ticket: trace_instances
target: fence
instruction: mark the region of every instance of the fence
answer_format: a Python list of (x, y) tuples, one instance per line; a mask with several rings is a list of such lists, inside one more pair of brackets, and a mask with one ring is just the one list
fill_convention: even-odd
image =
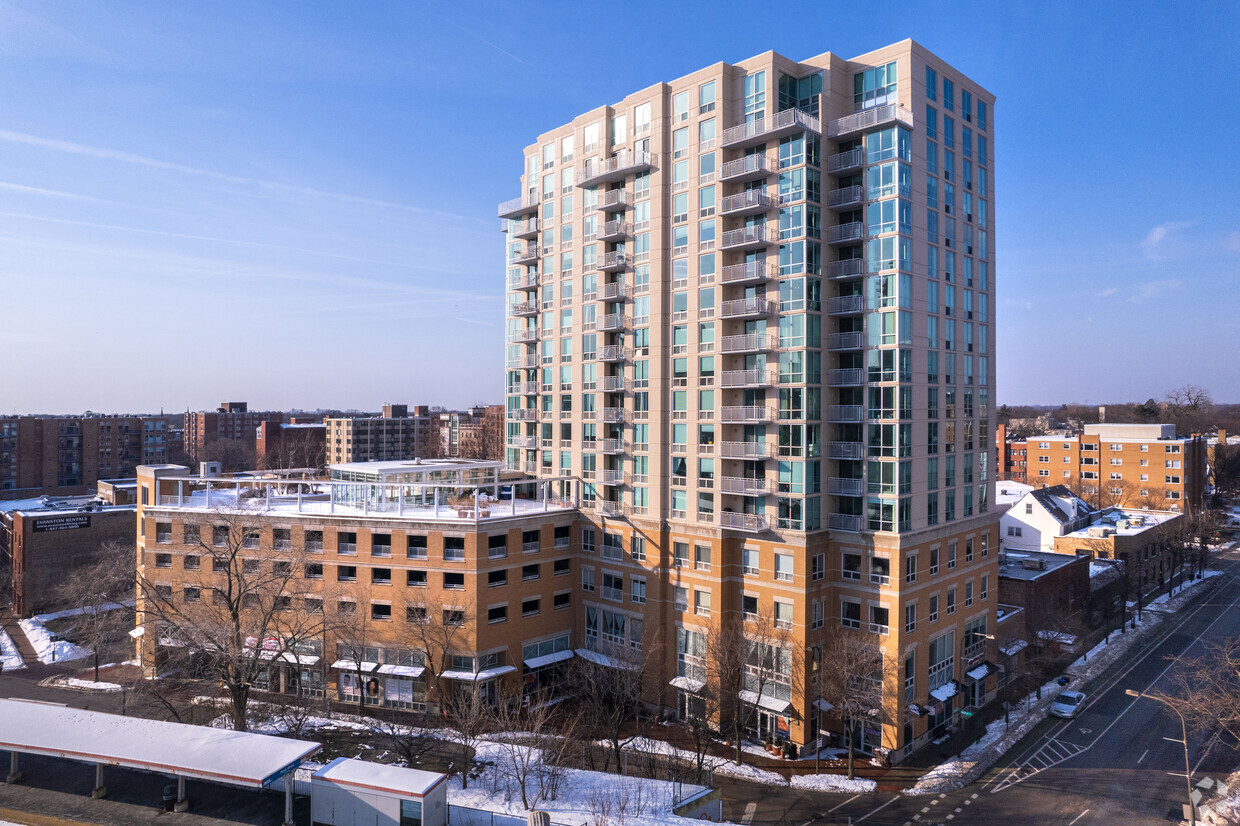
[[(448, 823), (452, 826), (527, 826), (527, 815), (511, 815), (492, 812), (453, 804), (449, 804)], [(559, 821), (551, 821), (551, 826), (587, 826), (585, 821), (570, 823)]]
[(565, 760), (573, 763), (572, 768), (603, 772), (670, 782), (674, 784), (673, 793), (673, 806), (678, 805), (690, 796), (699, 793), (697, 789), (685, 791), (681, 788), (686, 784), (693, 786), (713, 786), (713, 770), (709, 764), (713, 758), (706, 756), (706, 764), (699, 768), (692, 758), (687, 759), (670, 755), (626, 749), (621, 750), (618, 766), (614, 750), (609, 746), (586, 743), (581, 743), (579, 757), (570, 750), (565, 754)]

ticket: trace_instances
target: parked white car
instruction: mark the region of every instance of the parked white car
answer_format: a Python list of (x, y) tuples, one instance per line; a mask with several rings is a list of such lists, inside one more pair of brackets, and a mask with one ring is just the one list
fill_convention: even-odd
[(1049, 713), (1058, 717), (1070, 719), (1078, 715), (1087, 697), (1083, 692), (1075, 691), (1064, 691), (1053, 700), (1049, 708)]

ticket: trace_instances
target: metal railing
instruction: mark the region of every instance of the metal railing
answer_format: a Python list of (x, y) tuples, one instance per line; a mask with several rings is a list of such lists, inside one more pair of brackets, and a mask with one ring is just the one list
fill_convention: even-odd
[(837, 119), (828, 124), (827, 136), (831, 138), (892, 123), (900, 124), (909, 128), (914, 127), (913, 113), (899, 104), (888, 104), (869, 109)]

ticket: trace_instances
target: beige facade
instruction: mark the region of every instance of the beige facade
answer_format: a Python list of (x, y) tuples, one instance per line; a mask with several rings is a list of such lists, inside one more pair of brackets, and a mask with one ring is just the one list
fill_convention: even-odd
[(432, 416), (426, 406), (416, 407), (410, 416), (407, 405), (384, 405), (382, 415), (377, 417), (342, 417), (325, 419), (327, 464), (333, 464), (349, 462), (392, 461), (439, 455), (439, 421), (437, 416)]
[[(828, 53), (797, 63), (771, 51), (734, 65), (720, 63), (595, 109), (543, 134), (523, 152), (521, 196), (499, 207), (507, 240), (507, 463), (544, 479), (582, 478), (584, 509), (599, 537), (611, 535), (621, 552), (597, 564), (618, 600), (586, 594), (602, 610), (625, 612), (664, 635), (667, 671), (682, 678), (695, 667), (681, 632), (739, 618), (753, 606), (795, 630), (795, 660), (810, 664), (828, 631), (840, 625), (883, 636), (887, 658), (900, 664), (881, 732), (856, 737), (897, 757), (955, 721), (961, 700), (938, 701), (930, 694), (958, 679), (972, 703), (988, 693), (967, 674), (986, 653), (997, 601), (991, 438), (993, 423), (994, 98), (911, 40), (851, 59)], [(813, 711), (808, 678), (761, 699), (759, 730), (806, 743), (832, 722)], [(653, 693), (687, 702), (685, 680)]]

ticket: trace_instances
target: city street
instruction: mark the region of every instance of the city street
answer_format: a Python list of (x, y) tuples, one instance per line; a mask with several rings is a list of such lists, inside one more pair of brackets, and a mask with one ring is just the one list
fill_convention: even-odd
[[(1100, 679), (1081, 687), (1089, 696), (1085, 710), (1074, 720), (1045, 719), (976, 783), (954, 793), (931, 795), (877, 794), (856, 796), (819, 794), (786, 789), (746, 790), (735, 795), (725, 790), (725, 817), (737, 823), (793, 825), (851, 823), (886, 824), (1027, 823), (1158, 825), (1180, 821), (1187, 794), (1183, 773), (1184, 751), (1180, 742), (1181, 730), (1178, 718), (1157, 701), (1126, 696), (1125, 690), (1166, 690), (1178, 656), (1200, 654), (1202, 641), (1240, 634), (1240, 592), (1233, 585), (1240, 570), (1240, 556), (1234, 548), (1216, 557), (1213, 566), (1225, 572), (1158, 630), (1152, 644), (1109, 669)], [(1240, 765), (1240, 753), (1235, 744), (1189, 733), (1189, 741), (1194, 783), (1206, 776), (1222, 778)]]

